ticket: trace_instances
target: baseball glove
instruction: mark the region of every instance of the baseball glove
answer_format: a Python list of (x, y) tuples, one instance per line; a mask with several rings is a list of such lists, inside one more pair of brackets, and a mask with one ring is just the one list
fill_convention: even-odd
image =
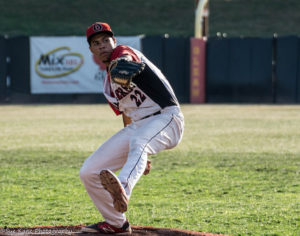
[(130, 87), (132, 80), (135, 76), (141, 73), (144, 69), (146, 64), (138, 62), (132, 61), (131, 61), (125, 58), (119, 58), (117, 59), (112, 61), (109, 66), (109, 71), (111, 80), (115, 83), (128, 87)]

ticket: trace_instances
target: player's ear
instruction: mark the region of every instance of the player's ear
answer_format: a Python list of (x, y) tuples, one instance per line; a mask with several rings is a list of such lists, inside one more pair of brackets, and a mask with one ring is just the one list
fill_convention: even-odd
[(115, 37), (112, 37), (113, 40), (116, 47), (117, 42)]

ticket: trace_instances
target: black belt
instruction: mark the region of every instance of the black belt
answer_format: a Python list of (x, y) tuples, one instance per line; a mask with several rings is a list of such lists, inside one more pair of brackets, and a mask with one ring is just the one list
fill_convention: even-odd
[(140, 119), (140, 120), (148, 118), (152, 116), (154, 116), (162, 113), (160, 112), (162, 111), (157, 111), (159, 112), (156, 112), (147, 116), (144, 117)]

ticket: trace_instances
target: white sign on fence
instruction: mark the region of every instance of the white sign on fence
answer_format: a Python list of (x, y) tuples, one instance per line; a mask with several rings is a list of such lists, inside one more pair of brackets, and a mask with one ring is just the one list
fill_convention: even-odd
[[(66, 94), (71, 93), (103, 93), (103, 80), (106, 75), (105, 66), (95, 58), (92, 55), (85, 37), (30, 37), (30, 66), (31, 94), (55, 94), (62, 93)], [(118, 44), (124, 44), (140, 50), (141, 44), (141, 36), (131, 36), (129, 37), (116, 37)]]

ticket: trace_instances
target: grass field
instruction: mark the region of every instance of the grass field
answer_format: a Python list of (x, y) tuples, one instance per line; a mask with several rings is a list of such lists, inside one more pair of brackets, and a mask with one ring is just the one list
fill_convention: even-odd
[(142, 34), (151, 35), (163, 35), (167, 33), (173, 36), (182, 35), (188, 36), (193, 33), (194, 11), (195, 4), (193, 0), (184, 1), (180, 0), (167, 0), (163, 1), (159, 0), (144, 1), (140, 0), (123, 1), (115, 0), (78, 0), (74, 1), (66, 0), (28, 0), (24, 1), (16, 0), (0, 0), (0, 34), (17, 35), (21, 34), (30, 35), (85, 35), (86, 28), (94, 22), (99, 21), (108, 22), (117, 35), (138, 35)]
[[(184, 105), (183, 110), (186, 120), (185, 134), (181, 144), (175, 149), (152, 156), (153, 168), (149, 176), (144, 176), (136, 186), (131, 199), (130, 208), (127, 215), (133, 225), (151, 225), (157, 227), (168, 227), (234, 235), (300, 235), (300, 106), (212, 105)], [(0, 107), (0, 227), (47, 225), (69, 225), (93, 223), (101, 219), (86, 193), (78, 175), (81, 164), (105, 139), (121, 128), (120, 118), (114, 116), (107, 105), (42, 105), (28, 106), (9, 105)]]
[[(96, 21), (104, 21), (109, 22), (117, 35), (161, 35), (168, 34), (171, 36), (182, 36), (189, 37), (194, 35), (195, 7), (195, 0), (153, 0), (149, 1), (133, 0), (129, 1), (109, 0), (78, 0), (74, 1), (66, 0), (28, 0), (24, 1), (20, 0), (0, 0), (0, 35), (6, 34), (10, 36), (21, 35), (83, 35), (88, 25)], [(299, 0), (210, 0), (210, 9), (209, 28), (210, 36), (215, 36), (217, 32), (226, 33), (228, 37), (239, 36), (249, 36), (272, 37), (275, 32), (280, 36), (285, 35), (300, 35), (300, 29), (299, 25), (300, 19), (300, 4)]]
[(276, 32), (279, 36), (288, 35), (300, 35), (299, 27), (297, 27), (295, 23), (300, 21), (300, 14), (297, 13), (300, 11), (300, 0), (222, 0), (210, 0), (210, 35), (215, 36), (217, 32), (226, 33), (228, 37), (250, 36), (251, 37), (271, 37)]

